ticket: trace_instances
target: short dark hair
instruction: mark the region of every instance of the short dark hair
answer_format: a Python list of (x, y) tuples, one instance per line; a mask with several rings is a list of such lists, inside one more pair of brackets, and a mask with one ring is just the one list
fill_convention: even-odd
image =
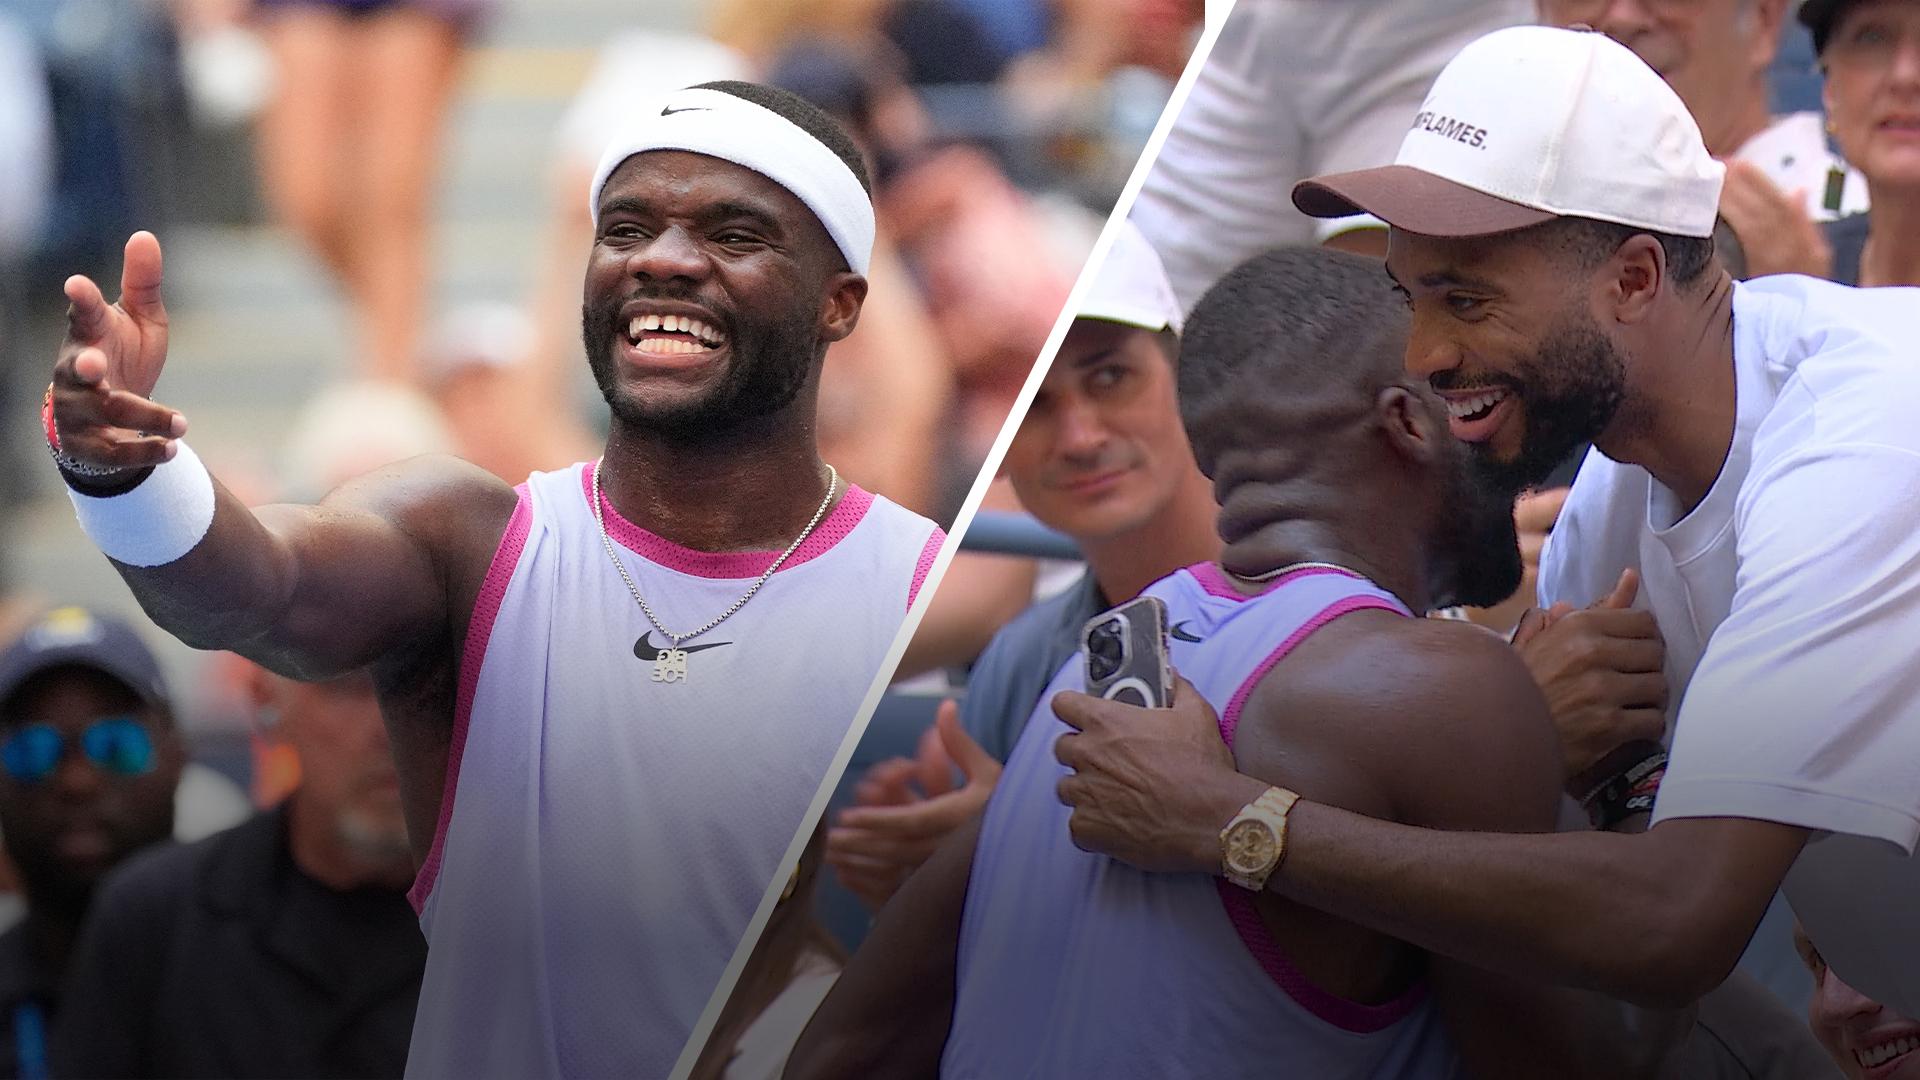
[(1272, 403), (1285, 399), (1289, 419), (1309, 428), (1344, 421), (1370, 409), (1378, 390), (1403, 379), (1408, 312), (1378, 259), (1311, 246), (1276, 250), (1246, 260), (1214, 284), (1195, 305), (1183, 328), (1177, 386), (1181, 411), (1199, 466), (1210, 476), (1220, 450), (1271, 440)]
[(1664, 252), (1669, 272), (1677, 286), (1687, 287), (1702, 279), (1715, 254), (1713, 238), (1683, 236), (1583, 217), (1562, 217), (1533, 227), (1540, 231), (1541, 238), (1575, 260), (1582, 269), (1592, 270), (1611, 256), (1632, 236), (1644, 234), (1656, 239)]
[(726, 93), (776, 113), (818, 140), (836, 155), (850, 169), (870, 198), (872, 186), (861, 152), (846, 131), (828, 114), (805, 98), (784, 89), (736, 80), (722, 80), (700, 84), (692, 89), (706, 89)]

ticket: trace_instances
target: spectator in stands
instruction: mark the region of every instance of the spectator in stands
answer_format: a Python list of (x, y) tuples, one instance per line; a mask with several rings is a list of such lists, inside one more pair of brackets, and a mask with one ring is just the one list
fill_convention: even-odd
[(95, 888), (110, 869), (142, 848), (166, 841), (173, 827), (174, 791), (185, 754), (176, 733), (170, 697), (157, 662), (131, 627), (77, 608), (61, 608), (35, 621), (0, 656), (0, 830), (28, 902), (25, 919), (0, 937), (0, 1077), (45, 1078), (48, 1074), (48, 1036), (60, 1002), (59, 986)]
[(361, 375), (410, 382), (418, 379), (418, 347), (431, 277), (428, 262), (429, 202), (441, 152), (441, 134), (465, 47), (492, 0), (253, 0), (259, 27), (273, 55), (276, 89), (261, 117), (258, 140), (262, 180), (270, 203), (337, 281), (358, 316)]
[[(153, 853), (123, 868), (104, 886), (83, 933), (67, 983), (66, 1011), (53, 1051), (59, 1074), (79, 1076), (230, 1075), (399, 1075), (404, 1068), (426, 950), (416, 917), (404, 895), (415, 876), (392, 755), (371, 677), (363, 671), (322, 683), (297, 683), (233, 655), (233, 668), (258, 722), (258, 773), (286, 772), (283, 788), (264, 790), (274, 807), (201, 842)], [(448, 451), (451, 438), (437, 413), (406, 388), (384, 381), (336, 383), (311, 399), (296, 417), (278, 454), (281, 499), (312, 500), (354, 478), (405, 458)]]
[(1920, 1080), (1920, 1021), (1903, 1015), (1851, 987), (1831, 971), (1800, 925), (1794, 927), (1795, 945), (1814, 980), (1815, 988), (1808, 1012), (1813, 1033), (1848, 1080)]
[[(946, 703), (921, 755), (936, 765), (897, 759), (876, 764), (857, 787), (857, 806), (842, 812), (827, 838), (827, 860), (845, 886), (873, 908), (882, 904), (943, 838), (983, 807), (1003, 760), (1048, 683), (1075, 654), (1084, 621), (1182, 566), (1211, 559), (1218, 551), (1211, 486), (1196, 468), (1180, 419), (1174, 392), (1180, 311), (1157, 258), (1135, 229), (1125, 221), (1008, 452), (1003, 469), (1025, 506), (1038, 520), (1075, 538), (1087, 555), (1088, 571), (1066, 592), (1033, 606), (998, 633), (973, 670), (963, 706)], [(937, 779), (915, 791), (914, 779), (940, 772), (958, 762), (969, 782), (947, 792)]]
[(284, 803), (206, 841), (147, 853), (116, 872), (101, 889), (74, 955), (52, 1058), (59, 1075), (102, 1077), (218, 1075), (399, 1076), (404, 1066), (427, 948), (404, 894), (414, 875), (393, 763), (371, 676), (363, 671), (324, 683), (298, 683), (256, 667), (255, 693), (271, 737), (292, 746), (300, 761), (300, 784)]
[(1865, 286), (1920, 285), (1920, 3), (1915, 0), (1810, 0), (1801, 7), (1799, 18), (1812, 30), (1825, 76), (1824, 99), (1832, 135), (1844, 155), (1865, 176), (1874, 211), (1845, 217), (1823, 226), (1828, 261), (1823, 274), (1843, 283)]
[(1540, 21), (1559, 26), (1586, 24), (1627, 45), (1670, 84), (1692, 114), (1711, 154), (1729, 164), (1720, 211), (1742, 243), (1751, 277), (1786, 272), (1824, 274), (1825, 259), (1818, 223), (1866, 209), (1867, 189), (1864, 179), (1828, 149), (1821, 116), (1813, 111), (1776, 116), (1771, 112), (1767, 72), (1777, 49), (1788, 0), (1697, 0), (1681, 4), (1626, 0), (1539, 0)]

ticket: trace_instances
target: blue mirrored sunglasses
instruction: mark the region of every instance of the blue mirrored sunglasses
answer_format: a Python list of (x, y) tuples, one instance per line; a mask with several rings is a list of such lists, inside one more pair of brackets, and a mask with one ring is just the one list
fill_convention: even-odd
[[(130, 776), (146, 773), (153, 765), (153, 741), (146, 727), (132, 716), (121, 715), (101, 718), (85, 729), (78, 739), (82, 751), (93, 764), (111, 773)], [(67, 739), (57, 728), (45, 723), (30, 723), (17, 730), (0, 745), (0, 763), (14, 780), (24, 783), (42, 782), (58, 768), (67, 750)]]

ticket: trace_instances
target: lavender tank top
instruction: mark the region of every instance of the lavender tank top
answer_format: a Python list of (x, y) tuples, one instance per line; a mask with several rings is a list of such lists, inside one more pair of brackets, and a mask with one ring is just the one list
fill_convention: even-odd
[[(454, 733), (437, 835), (411, 893), (430, 948), (408, 1063), (409, 1077), (666, 1076), (738, 944), (873, 681), (943, 537), (933, 523), (854, 487), (752, 599), (716, 629), (689, 641), (685, 682), (655, 682), (655, 656), (663, 644), (609, 561), (589, 501), (586, 465), (529, 478), (476, 604), (460, 668)], [(725, 610), (770, 565), (776, 553), (708, 554), (681, 548), (628, 522), (602, 502), (617, 554), (666, 626), (685, 633)]]
[[(1449, 1078), (1458, 1075), (1457, 1057), (1421, 985), (1385, 1005), (1369, 1006), (1341, 999), (1311, 985), (1296, 971), (1260, 921), (1250, 894), (1209, 875), (1148, 874), (1073, 846), (1055, 784), (1067, 772), (1052, 755), (1053, 742), (1068, 731), (1047, 704), (1062, 689), (1084, 690), (1083, 656), (1064, 665), (1034, 711), (987, 809), (974, 859), (959, 943), (956, 1008), (941, 1075), (964, 1078), (1285, 1078), (1332, 1080)], [(1169, 606), (1172, 663), (1219, 712), (1222, 738), (1230, 745), (1244, 703), (1259, 680), (1307, 635), (1341, 614), (1368, 608), (1408, 613), (1397, 600), (1361, 577), (1310, 568), (1281, 577), (1257, 598), (1244, 597), (1209, 563), (1171, 574), (1145, 591)]]

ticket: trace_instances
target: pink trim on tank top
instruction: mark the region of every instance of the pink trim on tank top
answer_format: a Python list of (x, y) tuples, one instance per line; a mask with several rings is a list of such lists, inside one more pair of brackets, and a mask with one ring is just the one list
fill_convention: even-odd
[(1186, 568), (1203, 590), (1213, 596), (1240, 601), (1246, 601), (1267, 593), (1285, 583), (1306, 577), (1322, 575), (1333, 575), (1365, 580), (1355, 573), (1329, 567), (1307, 567), (1292, 571), (1262, 584), (1259, 594), (1246, 594), (1235, 586), (1218, 564), (1205, 561)]
[[(1273, 980), (1294, 1001), (1321, 1020), (1348, 1031), (1365, 1034), (1381, 1031), (1408, 1015), (1426, 994), (1425, 983), (1417, 983), (1398, 997), (1379, 1005), (1366, 1005), (1329, 993), (1307, 980), (1294, 966), (1259, 915), (1253, 895), (1223, 879), (1215, 880), (1227, 915), (1246, 948)], [(1255, 685), (1307, 636), (1336, 618), (1355, 611), (1373, 609), (1390, 611), (1405, 616), (1404, 610), (1376, 596), (1353, 596), (1331, 603), (1288, 636), (1239, 686), (1219, 720), (1220, 735), (1231, 750), (1241, 712)], [(1298, 576), (1341, 572), (1311, 567), (1275, 580), (1275, 584)]]
[(945, 532), (936, 526), (932, 531), (919, 557), (910, 586), (907, 606), (911, 608), (946, 538)]
[(454, 804), (478, 679), (498, 613), (525, 546), (530, 531), (532, 511), (529, 487), (523, 483), (515, 488), (518, 501), (487, 570), (472, 613), (459, 667), (454, 719), (440, 807), (433, 842), (406, 898), (419, 915), (436, 882)]
[[(759, 576), (780, 556), (780, 550), (714, 553), (687, 548), (640, 527), (619, 514), (603, 491), (601, 496), (607, 532), (614, 541), (650, 561), (693, 576), (717, 579), (747, 579)], [(875, 496), (849, 481), (841, 498), (810, 535), (779, 568), (782, 573), (827, 553), (863, 519)], [(580, 470), (582, 494), (591, 513), (592, 470), (598, 466), (597, 461)]]

